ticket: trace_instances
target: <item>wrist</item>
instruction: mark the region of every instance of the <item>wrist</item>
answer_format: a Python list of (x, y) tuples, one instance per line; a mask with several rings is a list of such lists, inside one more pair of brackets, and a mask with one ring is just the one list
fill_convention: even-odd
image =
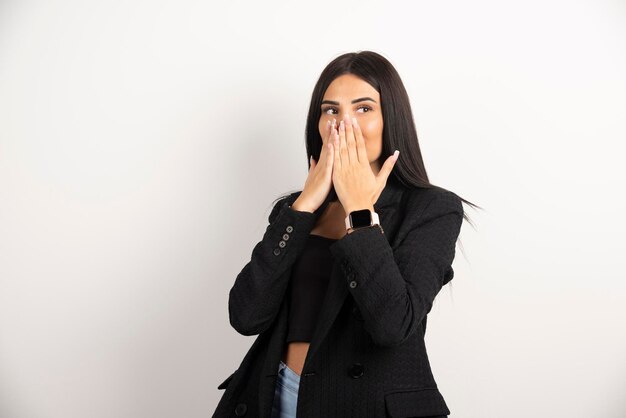
[(314, 213), (314, 209), (310, 206), (300, 200), (300, 198), (297, 198), (291, 205), (290, 207), (297, 211)]
[(345, 219), (345, 225), (348, 233), (351, 233), (355, 230), (365, 228), (378, 227), (384, 233), (380, 224), (380, 220), (378, 215), (375, 211), (371, 206), (362, 209), (358, 209), (347, 211), (348, 214)]
[(365, 203), (367, 204), (352, 204), (348, 206), (345, 207), (345, 212), (347, 217), (351, 212), (353, 212), (358, 210), (367, 209), (371, 211), (371, 212), (375, 212), (374, 206), (370, 203)]

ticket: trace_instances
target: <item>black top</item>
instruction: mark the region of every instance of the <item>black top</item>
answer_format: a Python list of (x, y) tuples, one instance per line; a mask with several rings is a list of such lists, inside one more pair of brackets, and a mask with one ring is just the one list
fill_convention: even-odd
[(310, 234), (304, 250), (296, 260), (292, 271), (290, 297), (290, 310), (288, 322), (288, 330), (286, 342), (297, 341), (311, 341), (323, 300), (325, 296), (329, 281), (333, 261), (328, 247), (337, 240), (331, 238)]

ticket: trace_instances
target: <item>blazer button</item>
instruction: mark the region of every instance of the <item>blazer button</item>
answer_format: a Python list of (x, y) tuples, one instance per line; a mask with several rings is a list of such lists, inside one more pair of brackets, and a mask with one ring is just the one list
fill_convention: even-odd
[(286, 241), (289, 240), (290, 237), (288, 233), (284, 233), (286, 234), (283, 234), (282, 239)]
[(278, 248), (275, 248), (273, 251), (274, 255), (278, 256), (281, 252), (282, 251)]
[(364, 373), (364, 369), (363, 365), (359, 363), (354, 363), (356, 364), (351, 365), (349, 369), (349, 375), (354, 378), (358, 378), (362, 377)]
[(350, 288), (354, 288), (353, 289), (357, 287), (357, 282), (355, 280), (351, 280), (349, 284)]
[(282, 248), (284, 248), (286, 246), (286, 242), (282, 240), (279, 242), (279, 246)]
[(246, 403), (240, 403), (236, 406), (235, 411), (235, 415), (238, 416), (243, 416), (245, 415), (247, 411), (247, 407)]
[(286, 231), (290, 233), (293, 231), (293, 227), (290, 225), (286, 227)]

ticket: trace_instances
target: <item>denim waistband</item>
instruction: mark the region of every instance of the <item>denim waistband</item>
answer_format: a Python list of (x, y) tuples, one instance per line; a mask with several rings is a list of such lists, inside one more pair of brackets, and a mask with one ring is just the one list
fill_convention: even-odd
[(278, 371), (279, 379), (281, 379), (281, 383), (288, 389), (291, 390), (297, 394), (299, 386), (300, 380), (300, 376), (295, 371), (290, 368), (281, 360), (279, 364)]

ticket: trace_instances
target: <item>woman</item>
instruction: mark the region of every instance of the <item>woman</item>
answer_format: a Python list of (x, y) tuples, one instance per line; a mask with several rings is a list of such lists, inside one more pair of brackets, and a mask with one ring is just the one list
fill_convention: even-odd
[(337, 56), (323, 71), (313, 91), (306, 127), (306, 146), (310, 164), (303, 190), (281, 197), (271, 211), (263, 238), (253, 249), (251, 259), (237, 277), (229, 295), (229, 317), (231, 325), (242, 335), (259, 335), (239, 366), (218, 388), (226, 389), (213, 416), (292, 417), (371, 417), (446, 417), (450, 412), (432, 374), (424, 343), (427, 315), (438, 292), (455, 275), (451, 265), (464, 214), (462, 201), (477, 207), (444, 188), (430, 184), (422, 160), (409, 100), (399, 75), (389, 61), (371, 50)]

